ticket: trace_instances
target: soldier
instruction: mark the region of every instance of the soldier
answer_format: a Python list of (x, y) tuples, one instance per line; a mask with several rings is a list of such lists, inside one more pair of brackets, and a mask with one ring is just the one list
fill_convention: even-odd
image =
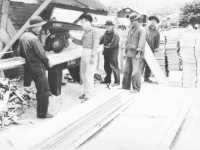
[(113, 70), (115, 81), (113, 85), (113, 86), (117, 86), (120, 85), (120, 71), (118, 66), (118, 62), (119, 46), (119, 40), (120, 40), (118, 35), (114, 30), (114, 25), (112, 21), (108, 20), (105, 25), (106, 27), (106, 31), (102, 36), (100, 39), (100, 45), (102, 44), (104, 45), (104, 49), (103, 53), (104, 57), (104, 69), (107, 75), (106, 76), (104, 81), (100, 83), (105, 84), (110, 84), (111, 82), (111, 75)]
[(33, 80), (35, 83), (37, 91), (36, 95), (37, 101), (37, 117), (40, 118), (52, 118), (53, 116), (52, 114), (46, 113), (48, 112), (48, 108), (49, 98), (50, 94), (49, 85), (46, 74), (46, 68), (48, 67), (52, 67), (52, 65), (47, 57), (44, 49), (38, 37), (42, 28), (42, 26), (47, 22), (44, 22), (42, 18), (38, 16), (35, 16), (30, 19), (30, 25), (28, 29), (28, 31), (23, 34), (22, 35), (19, 40), (20, 44), (20, 55), (26, 60), (25, 69), (31, 76)]

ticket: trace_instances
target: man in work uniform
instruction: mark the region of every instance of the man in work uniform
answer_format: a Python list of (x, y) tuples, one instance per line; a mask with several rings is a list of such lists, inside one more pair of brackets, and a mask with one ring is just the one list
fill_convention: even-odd
[(100, 83), (106, 84), (110, 84), (111, 82), (111, 75), (113, 70), (115, 81), (113, 85), (113, 86), (117, 86), (120, 85), (120, 71), (118, 66), (118, 62), (119, 46), (119, 37), (117, 33), (113, 30), (114, 25), (112, 21), (108, 20), (105, 25), (107, 30), (104, 34), (100, 39), (100, 45), (102, 44), (104, 45), (104, 49), (103, 53), (104, 57), (104, 69), (107, 75), (106, 76), (104, 81)]
[(51, 114), (47, 113), (48, 111), (49, 96), (50, 94), (49, 85), (46, 74), (46, 68), (48, 67), (52, 67), (47, 57), (44, 49), (38, 37), (42, 28), (42, 25), (46, 23), (47, 22), (44, 22), (42, 18), (38, 16), (35, 16), (30, 19), (30, 25), (27, 32), (23, 33), (19, 40), (20, 44), (20, 54), (26, 61), (25, 69), (30, 75), (35, 83), (35, 84), (37, 91), (36, 95), (37, 101), (37, 117), (40, 118), (51, 118), (54, 116)]
[(97, 52), (99, 45), (100, 35), (99, 31), (95, 28), (91, 26), (92, 18), (92, 16), (88, 14), (89, 15), (83, 15), (79, 18), (81, 21), (82, 28), (84, 29), (84, 34), (81, 40), (74, 38), (70, 33), (70, 38), (75, 44), (84, 46), (83, 47), (83, 50), (81, 58), (81, 62), (80, 69), (81, 76), (84, 86), (84, 94), (79, 97), (80, 99), (84, 99), (83, 100), (82, 102), (86, 101), (94, 96), (94, 76), (96, 68), (97, 56)]
[[(150, 18), (149, 16), (150, 25), (145, 28), (146, 30), (147, 43), (148, 43), (153, 53), (155, 53), (159, 51), (160, 34), (158, 30), (156, 28), (157, 23), (159, 23), (159, 19), (155, 16), (151, 16)], [(142, 74), (144, 70), (145, 67), (144, 77), (144, 81), (147, 82), (152, 83), (152, 79), (151, 81), (149, 78), (151, 74), (151, 71), (148, 65), (144, 59), (143, 60), (141, 67), (142, 65), (141, 69), (142, 67)]]
[(126, 49), (125, 54), (126, 52), (126, 57), (124, 71), (124, 75), (122, 83), (122, 88), (120, 89), (130, 90), (131, 86), (131, 80), (132, 82), (132, 87), (133, 89), (129, 92), (133, 93), (136, 93), (140, 91), (141, 87), (141, 75), (140, 64), (141, 58), (145, 57), (144, 56), (144, 53), (146, 41), (146, 33), (145, 29), (141, 26), (139, 25), (139, 21), (140, 15), (135, 13), (132, 13), (130, 16), (131, 29), (128, 32), (128, 34), (126, 44)]

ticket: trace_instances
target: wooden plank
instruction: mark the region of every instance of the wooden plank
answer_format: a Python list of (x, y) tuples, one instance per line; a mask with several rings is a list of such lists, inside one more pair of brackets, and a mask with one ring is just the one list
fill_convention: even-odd
[(163, 127), (162, 125), (161, 129), (158, 134), (154, 137), (152, 141), (150, 141), (149, 146), (152, 149), (157, 149), (161, 150), (165, 149), (169, 149), (173, 141), (175, 136), (183, 121), (191, 106), (193, 102), (193, 99), (189, 99), (184, 105), (181, 109), (177, 110), (165, 121)]
[(145, 51), (144, 55), (145, 53), (145, 59), (147, 63), (155, 77), (159, 85), (160, 84), (166, 83), (166, 79), (164, 74), (158, 63), (151, 50), (147, 42), (146, 44)]
[[(27, 28), (29, 25), (29, 21), (32, 16), (36, 16), (40, 14), (49, 4), (52, 0), (45, 0), (43, 3), (34, 13), (21, 28), (17, 33), (5, 47), (2, 51), (5, 52), (9, 50), (9, 49), (14, 43), (21, 35)], [(3, 55), (0, 55), (0, 59), (2, 56)]]
[[(85, 116), (96, 113), (99, 113), (95, 110), (101, 111), (100, 107), (105, 108), (100, 106), (105, 106), (111, 101), (112, 101), (110, 104), (114, 102), (120, 95), (119, 91), (118, 90), (114, 91), (107, 91), (102, 93), (101, 95), (96, 96), (90, 100), (66, 112), (60, 113), (51, 120), (50, 120), (37, 128), (35, 128), (29, 132), (24, 134), (21, 138), (16, 139), (12, 141), (13, 145), (16, 146), (31, 147), (40, 143), (46, 139), (46, 140), (50, 138), (50, 137), (54, 137), (56, 133), (60, 133), (65, 129), (69, 128), (73, 129), (74, 124), (78, 124), (82, 122), (84, 122), (84, 118), (81, 122), (81, 119), (84, 117), (89, 118)], [(101, 97), (101, 100), (99, 100), (99, 96)], [(40, 135), (41, 136), (37, 136), (38, 135), (36, 134)], [(27, 136), (29, 137), (27, 140)], [(32, 135), (37, 135), (35, 136)]]
[(7, 22), (7, 31), (10, 36), (10, 37), (14, 37), (17, 32), (14, 27), (12, 23), (8, 17)]
[(5, 29), (3, 28), (1, 28), (0, 31), (0, 39), (6, 44), (8, 44), (11, 39), (9, 35)]

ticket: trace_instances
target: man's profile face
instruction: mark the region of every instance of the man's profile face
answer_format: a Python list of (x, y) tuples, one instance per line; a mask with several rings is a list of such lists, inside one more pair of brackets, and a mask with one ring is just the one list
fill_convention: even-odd
[(34, 26), (36, 34), (39, 35), (42, 29), (42, 26), (36, 26), (35, 28)]

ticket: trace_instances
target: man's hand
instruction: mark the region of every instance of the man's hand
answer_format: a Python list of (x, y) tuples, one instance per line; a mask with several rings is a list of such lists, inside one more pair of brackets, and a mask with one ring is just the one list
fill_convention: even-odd
[(69, 38), (72, 40), (75, 38), (69, 33)]
[(135, 57), (139, 59), (140, 57), (140, 53), (142, 52), (138, 51), (137, 52)]
[(110, 48), (108, 46), (104, 46), (104, 50), (106, 48)]
[(52, 62), (50, 60), (48, 63), (49, 68), (52, 68), (53, 66)]
[(92, 66), (94, 64), (95, 58), (94, 56), (91, 56), (90, 63)]

